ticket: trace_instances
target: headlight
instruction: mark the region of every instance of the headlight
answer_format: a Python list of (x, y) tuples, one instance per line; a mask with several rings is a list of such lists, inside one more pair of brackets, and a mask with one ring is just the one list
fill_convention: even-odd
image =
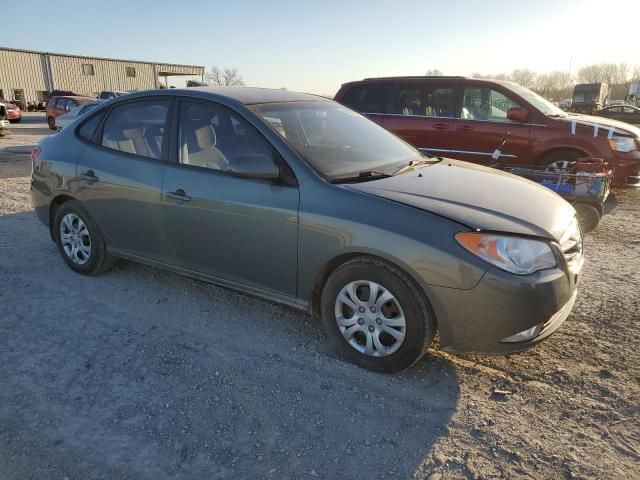
[(636, 143), (633, 137), (629, 137), (613, 136), (609, 141), (611, 148), (616, 151), (623, 152), (630, 152), (636, 150)]
[(458, 233), (455, 237), (459, 244), (472, 253), (489, 263), (508, 272), (520, 275), (524, 275), (556, 266), (556, 259), (549, 245), (543, 241), (527, 239), (518, 237), (471, 232)]

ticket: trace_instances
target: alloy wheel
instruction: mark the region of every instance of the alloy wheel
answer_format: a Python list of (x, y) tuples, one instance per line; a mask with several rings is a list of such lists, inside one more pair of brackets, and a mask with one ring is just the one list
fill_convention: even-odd
[(397, 351), (403, 343), (406, 333), (406, 323), (404, 313), (399, 302), (393, 294), (383, 286), (372, 281), (358, 280), (349, 283), (339, 291), (335, 304), (335, 318), (340, 331), (350, 346), (362, 354), (375, 357), (382, 357), (390, 355)]
[(88, 230), (85, 224), (80, 217), (72, 213), (68, 213), (62, 219), (60, 226), (60, 239), (64, 252), (71, 261), (79, 265), (83, 265), (87, 263), (91, 256), (91, 238)]
[(559, 160), (550, 163), (546, 168), (545, 172), (560, 173), (568, 173), (571, 167), (572, 162), (568, 160)]

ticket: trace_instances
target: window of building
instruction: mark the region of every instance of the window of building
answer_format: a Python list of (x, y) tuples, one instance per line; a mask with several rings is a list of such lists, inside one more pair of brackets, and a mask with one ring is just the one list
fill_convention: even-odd
[(505, 122), (511, 122), (507, 117), (507, 111), (511, 108), (519, 107), (519, 104), (497, 91), (484, 87), (467, 87), (464, 91), (464, 96), (460, 116), (461, 119), (492, 121)]
[(93, 76), (95, 74), (94, 71), (94, 66), (91, 64), (82, 64), (82, 71), (83, 75), (89, 76)]
[(111, 149), (153, 159), (161, 159), (164, 136), (166, 129), (169, 102), (165, 100), (148, 100), (128, 103), (114, 108), (105, 122), (102, 138), (102, 145)]
[(136, 69), (133, 67), (126, 67), (126, 76), (129, 77), (136, 77)]

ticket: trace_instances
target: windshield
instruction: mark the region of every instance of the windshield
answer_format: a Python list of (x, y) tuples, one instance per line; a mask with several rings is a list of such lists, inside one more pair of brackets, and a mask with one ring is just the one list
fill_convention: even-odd
[(260, 104), (249, 107), (257, 114), (315, 169), (331, 180), (347, 177), (355, 177), (366, 172), (373, 172), (391, 175), (403, 166), (422, 157), (420, 152), (381, 127), (357, 113), (334, 102), (295, 102)]
[(549, 101), (532, 91), (520, 85), (514, 84), (505, 84), (504, 86), (522, 97), (531, 104), (538, 109), (544, 114), (548, 116), (559, 116), (563, 117), (568, 115), (564, 111)]

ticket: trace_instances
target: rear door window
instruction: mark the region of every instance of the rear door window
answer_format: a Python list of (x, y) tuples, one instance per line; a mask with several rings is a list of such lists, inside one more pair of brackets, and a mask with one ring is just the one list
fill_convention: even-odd
[(456, 97), (454, 88), (450, 87), (425, 84), (417, 84), (399, 84), (396, 92), (395, 113), (401, 115), (433, 117), (450, 118), (454, 118)]
[(362, 83), (364, 84), (355, 85), (350, 88), (340, 102), (362, 113), (387, 113), (387, 103), (390, 87), (390, 83)]
[(162, 159), (165, 135), (167, 135), (167, 120), (170, 102), (166, 100), (146, 100), (133, 102), (114, 107), (105, 122), (101, 142), (102, 146), (115, 150), (147, 158)]

